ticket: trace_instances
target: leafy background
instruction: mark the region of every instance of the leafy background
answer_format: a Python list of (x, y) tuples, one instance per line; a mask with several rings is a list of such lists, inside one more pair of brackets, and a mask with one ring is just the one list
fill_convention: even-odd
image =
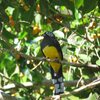
[[(49, 31), (53, 31), (57, 38), (61, 46), (63, 52), (64, 58), (70, 63), (68, 64), (63, 63), (63, 73), (65, 81), (70, 81), (74, 82), (76, 80), (80, 80), (91, 79), (96, 77), (100, 77), (100, 21), (100, 0), (0, 0), (0, 74), (0, 89), (6, 91), (4, 92), (21, 99), (22, 100), (30, 100), (39, 99), (41, 100), (52, 95), (53, 86), (45, 83), (44, 80), (50, 80), (51, 78), (49, 71), (48, 63), (40, 60), (34, 59), (28, 59), (31, 57), (39, 58), (37, 57), (43, 57), (40, 48), (40, 44), (41, 40), (40, 37), (44, 32)], [(62, 97), (62, 100), (68, 99), (69, 100), (96, 100), (100, 95), (100, 85), (86, 89), (75, 94), (68, 96)], [(31, 82), (36, 83), (30, 87), (20, 87), (16, 85), (17, 88), (9, 89), (3, 87), (12, 83), (17, 84), (21, 84), (26, 82)], [(70, 92), (75, 89), (80, 87), (80, 85), (76, 85), (72, 86), (65, 86), (65, 91)], [(77, 64), (80, 64), (80, 66), (83, 64), (90, 64), (99, 67), (99, 68), (88, 68), (84, 65), (83, 67), (78, 67)], [(76, 64), (76, 65), (72, 66), (71, 64)], [(5, 79), (4, 76), (8, 78), (9, 79)], [(44, 84), (41, 83), (44, 82)]]

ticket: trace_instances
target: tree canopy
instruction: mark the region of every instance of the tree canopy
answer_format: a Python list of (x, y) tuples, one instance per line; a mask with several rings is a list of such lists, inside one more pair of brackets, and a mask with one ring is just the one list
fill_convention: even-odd
[(0, 90), (4, 91), (4, 92), (21, 100), (33, 100), (37, 99), (41, 100), (45, 99), (49, 100), (52, 96), (52, 93), (54, 88), (51, 81), (51, 76), (49, 70), (48, 59), (44, 58), (41, 51), (40, 44), (41, 40), (40, 36), (47, 31), (52, 31), (55, 35), (61, 46), (62, 52), (63, 52), (64, 60), (59, 62), (62, 62), (65, 87), (65, 93), (61, 95), (61, 100), (74, 100), (72, 99), (79, 100), (100, 100), (100, 0), (0, 0)]

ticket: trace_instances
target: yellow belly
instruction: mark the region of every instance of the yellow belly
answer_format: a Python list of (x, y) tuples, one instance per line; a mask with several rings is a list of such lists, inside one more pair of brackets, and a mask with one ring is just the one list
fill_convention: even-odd
[[(46, 46), (43, 50), (43, 52), (46, 57), (47, 58), (51, 59), (55, 59), (56, 58), (60, 60), (61, 58), (58, 51), (57, 50), (54, 46)], [(58, 72), (60, 67), (61, 67), (61, 64), (56, 62), (49, 62), (51, 66), (55, 72)]]

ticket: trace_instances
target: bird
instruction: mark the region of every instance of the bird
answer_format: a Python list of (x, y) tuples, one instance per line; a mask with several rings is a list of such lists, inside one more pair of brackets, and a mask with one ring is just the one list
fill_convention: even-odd
[[(54, 32), (48, 32), (50, 31), (46, 32), (43, 34), (43, 38), (40, 44), (41, 50), (44, 56), (48, 59), (52, 60), (56, 59), (59, 60), (63, 60), (63, 55), (60, 45), (55, 36), (53, 33)], [(52, 78), (52, 82), (54, 86), (54, 89), (53, 94), (55, 95), (59, 95), (63, 93), (64, 93), (64, 85), (63, 78), (62, 65), (59, 61), (57, 62), (51, 61), (49, 62), (50, 66), (50, 70)]]

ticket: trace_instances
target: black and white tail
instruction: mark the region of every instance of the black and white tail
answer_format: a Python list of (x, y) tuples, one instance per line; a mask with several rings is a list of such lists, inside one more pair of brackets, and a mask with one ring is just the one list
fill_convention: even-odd
[(51, 67), (51, 69), (52, 81), (54, 85), (54, 90), (53, 94), (56, 95), (58, 95), (64, 93), (64, 85), (62, 71), (62, 67), (60, 68), (58, 73), (55, 73)]

